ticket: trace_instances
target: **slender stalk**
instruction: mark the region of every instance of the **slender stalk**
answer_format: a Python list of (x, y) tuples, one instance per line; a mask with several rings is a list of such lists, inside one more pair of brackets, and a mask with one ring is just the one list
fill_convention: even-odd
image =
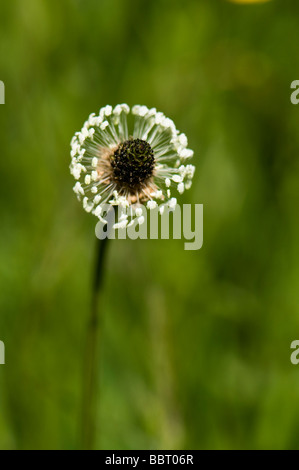
[(99, 311), (99, 305), (101, 298), (101, 292), (103, 283), (104, 271), (104, 263), (107, 250), (108, 241), (108, 237), (102, 240), (97, 240), (97, 253), (94, 274), (91, 303), (90, 315), (87, 326), (87, 331), (84, 367), (83, 379), (82, 402), (81, 447), (85, 450), (94, 450), (95, 433), (97, 410), (97, 398), (99, 367), (99, 324), (100, 320)]

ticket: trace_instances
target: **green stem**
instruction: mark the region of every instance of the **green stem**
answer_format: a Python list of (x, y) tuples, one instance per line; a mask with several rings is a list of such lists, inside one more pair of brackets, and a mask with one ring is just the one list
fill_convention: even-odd
[(94, 450), (95, 434), (97, 411), (97, 397), (99, 369), (99, 317), (99, 304), (101, 297), (101, 293), (103, 282), (105, 254), (106, 254), (108, 242), (108, 237), (102, 240), (97, 240), (97, 252), (94, 275), (90, 315), (87, 327), (86, 347), (85, 354), (83, 381), (82, 406), (82, 420), (81, 437), (82, 449), (87, 450)]

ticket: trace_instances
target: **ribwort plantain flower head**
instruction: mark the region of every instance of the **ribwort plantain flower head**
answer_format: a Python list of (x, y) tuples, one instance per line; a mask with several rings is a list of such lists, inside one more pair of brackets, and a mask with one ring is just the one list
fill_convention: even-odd
[[(136, 218), (142, 224), (140, 206), (145, 205), (150, 209), (154, 209), (158, 204), (161, 214), (167, 206), (173, 210), (177, 202), (175, 192), (181, 194), (191, 187), (195, 167), (187, 163), (193, 155), (193, 151), (187, 148), (188, 144), (187, 137), (176, 129), (175, 125), (171, 119), (165, 117), (163, 113), (157, 112), (155, 108), (149, 109), (145, 106), (135, 105), (131, 111), (127, 104), (121, 104), (113, 108), (108, 105), (100, 109), (99, 115), (91, 114), (81, 130), (75, 134), (71, 142), (71, 160), (70, 170), (76, 181), (73, 189), (86, 211), (92, 213), (106, 224), (106, 214), (103, 208), (107, 205), (120, 207), (120, 216), (122, 227), (132, 224)], [(132, 120), (132, 129), (130, 129), (130, 120)]]

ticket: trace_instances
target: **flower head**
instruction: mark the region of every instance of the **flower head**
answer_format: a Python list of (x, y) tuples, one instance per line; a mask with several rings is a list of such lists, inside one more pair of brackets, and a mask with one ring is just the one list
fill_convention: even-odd
[[(187, 148), (188, 142), (185, 135), (178, 132), (172, 120), (166, 117), (155, 109), (149, 109), (145, 106), (135, 105), (130, 112), (128, 104), (121, 104), (113, 108), (108, 105), (100, 110), (99, 115), (91, 114), (81, 130), (75, 134), (71, 142), (71, 153), (72, 161), (70, 167), (71, 172), (77, 182), (73, 188), (79, 200), (83, 200), (83, 206), (86, 211), (94, 214), (104, 223), (106, 223), (104, 208), (106, 204), (120, 207), (120, 219), (123, 227), (137, 218), (140, 224), (143, 220), (139, 206), (146, 204), (149, 209), (154, 209), (159, 204), (161, 214), (167, 206), (173, 209), (176, 204), (176, 199), (173, 195), (173, 189), (181, 194), (187, 189), (191, 187), (195, 166), (186, 163), (193, 155), (193, 151)], [(132, 130), (128, 130), (132, 119)]]

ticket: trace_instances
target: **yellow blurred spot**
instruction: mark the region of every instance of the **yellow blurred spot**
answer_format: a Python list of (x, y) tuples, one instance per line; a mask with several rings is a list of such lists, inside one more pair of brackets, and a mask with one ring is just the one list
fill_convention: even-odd
[(271, 1), (269, 0), (227, 0), (233, 3), (243, 4), (258, 3), (265, 3)]

